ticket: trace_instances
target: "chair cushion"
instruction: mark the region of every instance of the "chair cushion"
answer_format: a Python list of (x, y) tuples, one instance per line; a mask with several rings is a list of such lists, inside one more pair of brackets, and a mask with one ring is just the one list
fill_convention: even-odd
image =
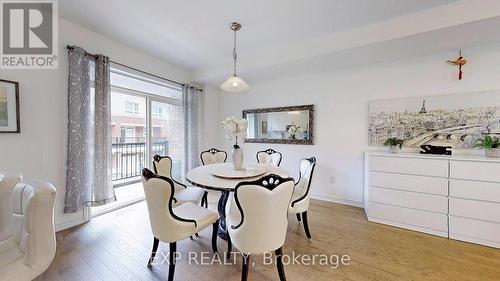
[(11, 238), (0, 242), (0, 268), (2, 268), (10, 264), (11, 264), (20, 259), (24, 259), (24, 253), (20, 251), (18, 243), (16, 243), (12, 237)]
[(38, 276), (44, 272), (42, 271), (38, 271), (26, 266), (23, 259), (18, 259), (4, 267), (0, 267), (0, 275), (2, 281), (29, 281), (34, 280)]
[(12, 237), (12, 234), (11, 234), (7, 232), (0, 232), (0, 242), (4, 241)]
[(195, 220), (197, 223), (196, 232), (214, 223), (218, 218), (218, 214), (212, 211), (197, 205), (190, 202), (187, 202), (173, 209), (174, 214), (180, 218), (189, 219)]
[(204, 190), (200, 188), (196, 187), (186, 187), (188, 188), (181, 189), (176, 191), (174, 195), (174, 196), (177, 201), (174, 205), (175, 206), (179, 206), (185, 203), (190, 202), (196, 204), (198, 204), (203, 196)]

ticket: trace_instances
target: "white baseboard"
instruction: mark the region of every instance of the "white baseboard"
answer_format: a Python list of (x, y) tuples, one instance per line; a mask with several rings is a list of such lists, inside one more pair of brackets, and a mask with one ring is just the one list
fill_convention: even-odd
[(71, 220), (70, 220), (66, 222), (55, 225), (55, 231), (57, 232), (73, 227), (84, 223), (84, 222), (83, 218), (79, 218)]
[(341, 198), (332, 196), (311, 193), (311, 198), (323, 201), (331, 202), (340, 204), (352, 206), (356, 207), (363, 208), (363, 203), (362, 201), (358, 201)]

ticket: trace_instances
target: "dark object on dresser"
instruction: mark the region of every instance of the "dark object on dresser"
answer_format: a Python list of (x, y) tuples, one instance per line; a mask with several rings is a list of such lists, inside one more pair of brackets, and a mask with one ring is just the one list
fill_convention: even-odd
[(452, 147), (450, 146), (441, 146), (425, 145), (421, 145), (421, 149), (420, 154), (427, 154), (446, 155), (452, 155)]

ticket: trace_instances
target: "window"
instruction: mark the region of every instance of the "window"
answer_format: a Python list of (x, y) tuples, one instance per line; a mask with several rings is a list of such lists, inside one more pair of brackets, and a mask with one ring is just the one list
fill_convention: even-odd
[(152, 168), (152, 159), (155, 154), (170, 156), (173, 160), (172, 174), (175, 179), (180, 180), (184, 179), (184, 125), (182, 111), (182, 90), (181, 86), (159, 78), (151, 76), (127, 67), (111, 63), (110, 75), (111, 93), (111, 120), (110, 129), (112, 140), (111, 172), (117, 201), (100, 207), (92, 207), (92, 214), (100, 214), (140, 200), (144, 199), (144, 192), (140, 182), (141, 172), (144, 167)]
[(139, 103), (129, 101), (125, 101), (125, 113), (136, 115), (139, 115)]
[(154, 104), (152, 106), (152, 117), (156, 119), (163, 119), (164, 117), (164, 107)]
[(173, 159), (172, 176), (179, 180), (183, 178), (184, 156), (184, 125), (182, 111), (182, 87), (155, 77), (149, 76), (126, 67), (112, 64), (111, 69), (111, 131), (113, 142), (112, 157), (113, 161), (112, 166), (113, 181), (117, 184), (140, 178), (142, 168), (152, 166), (152, 157), (157, 154), (164, 156), (168, 155)]

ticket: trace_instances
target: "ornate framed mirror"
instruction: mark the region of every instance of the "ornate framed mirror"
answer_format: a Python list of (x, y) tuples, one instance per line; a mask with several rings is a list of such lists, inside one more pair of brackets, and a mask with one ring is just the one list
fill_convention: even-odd
[(292, 106), (243, 110), (243, 118), (248, 121), (248, 130), (245, 142), (252, 143), (267, 143), (290, 144), (303, 144), (310, 145), (314, 144), (314, 105), (301, 105), (297, 106)]

